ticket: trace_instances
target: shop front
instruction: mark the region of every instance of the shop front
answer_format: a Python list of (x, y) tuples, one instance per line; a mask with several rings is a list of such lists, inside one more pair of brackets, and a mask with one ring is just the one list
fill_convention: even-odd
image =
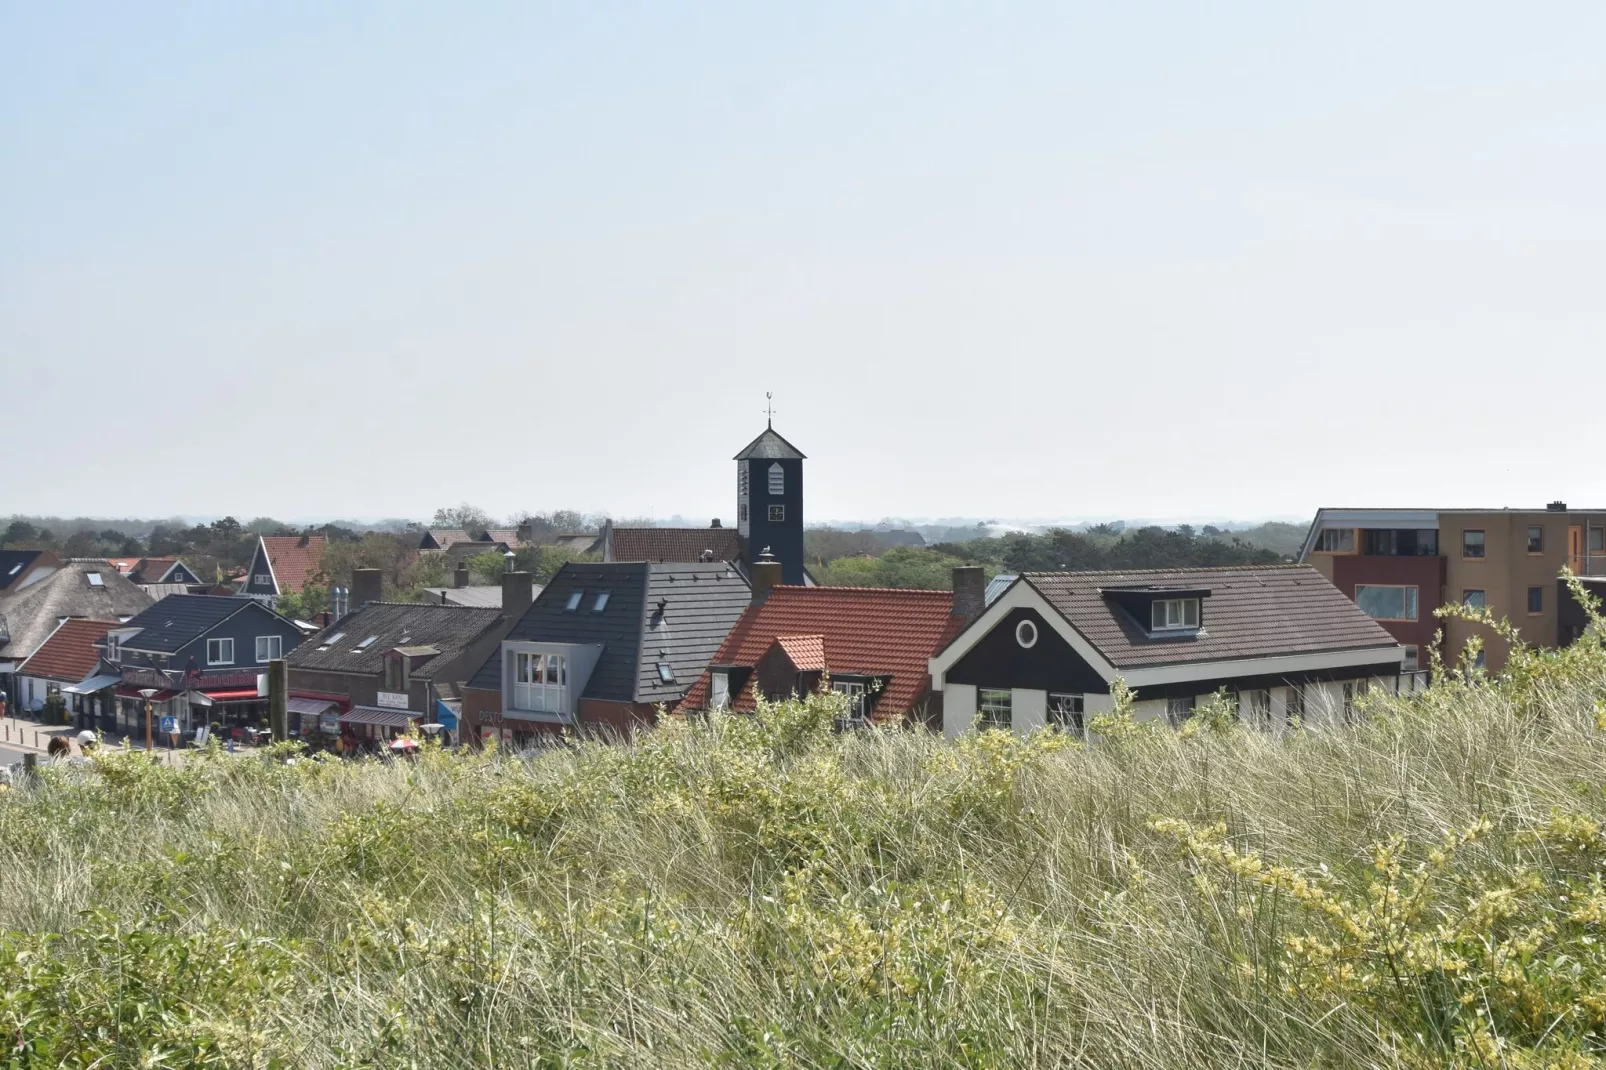
[(380, 753), (388, 750), (391, 742), (405, 736), (411, 736), (409, 725), (417, 726), (426, 719), (417, 712), (370, 706), (355, 706), (340, 716), (341, 737), (347, 753)]
[(170, 716), (179, 735), (193, 740), (197, 728), (216, 726), (220, 741), (247, 739), (249, 729), (266, 728), (269, 702), (262, 692), (256, 670), (185, 671), (124, 667), (116, 691), (118, 703), (116, 730), (125, 734), (144, 735), (146, 691), (150, 691), (153, 723)]

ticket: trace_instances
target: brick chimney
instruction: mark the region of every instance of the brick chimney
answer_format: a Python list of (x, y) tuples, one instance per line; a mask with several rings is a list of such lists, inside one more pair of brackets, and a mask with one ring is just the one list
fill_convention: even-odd
[(507, 571), (502, 574), (502, 610), (508, 621), (515, 621), (521, 618), (533, 601), (533, 578), (531, 573), (523, 571)]
[(470, 586), (470, 571), (465, 561), (460, 561), (455, 568), (453, 576), (453, 586), (460, 589)]
[(361, 609), (365, 604), (382, 600), (383, 588), (383, 571), (376, 568), (356, 568), (352, 573), (350, 596), (351, 612)]
[(766, 600), (772, 587), (783, 582), (783, 566), (771, 554), (769, 548), (766, 547), (752, 565), (751, 604), (760, 604)]
[(971, 619), (979, 615), (985, 607), (985, 597), (986, 581), (984, 569), (980, 566), (960, 566), (952, 569), (953, 605), (952, 610), (953, 615), (967, 619)]

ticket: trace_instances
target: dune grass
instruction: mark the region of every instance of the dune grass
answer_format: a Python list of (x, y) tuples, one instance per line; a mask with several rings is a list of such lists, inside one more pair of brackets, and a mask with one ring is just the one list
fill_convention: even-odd
[(763, 706), (758, 717), (672, 724), (627, 744), (584, 743), (526, 758), (428, 753), (398, 765), (208, 757), (174, 769), (111, 752), (87, 769), (56, 768), (0, 800), (0, 1024), (21, 1066), (1047, 1066), (1110, 1067), (1591, 1066), (1606, 1052), (1606, 896), (1599, 873), (1606, 842), (1605, 656), (1588, 642), (1561, 652), (1520, 651), (1504, 679), (1445, 683), (1410, 698), (1376, 698), (1356, 726), (1261, 735), (1208, 712), (1179, 733), (1111, 719), (1100, 743), (986, 733), (953, 744), (917, 731), (832, 734), (830, 698)]

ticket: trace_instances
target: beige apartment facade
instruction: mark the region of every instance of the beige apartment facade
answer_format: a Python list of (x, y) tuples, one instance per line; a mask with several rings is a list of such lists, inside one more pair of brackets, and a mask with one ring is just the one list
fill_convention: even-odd
[[(1388, 616), (1378, 619), (1404, 644), (1421, 644), (1421, 666), (1426, 667), (1431, 633), (1443, 629), (1443, 642), (1438, 652), (1450, 664), (1456, 663), (1474, 633), (1484, 637), (1483, 666), (1498, 672), (1506, 663), (1509, 647), (1488, 628), (1459, 619), (1434, 619), (1435, 607), (1464, 602), (1486, 606), (1496, 618), (1507, 618), (1528, 643), (1552, 648), (1571, 638), (1558, 623), (1566, 593), (1559, 579), (1564, 566), (1581, 576), (1606, 576), (1606, 510), (1573, 510), (1558, 502), (1543, 509), (1402, 510), (1321, 510), (1312, 526), (1302, 557), (1359, 603), (1389, 601), (1379, 596), (1406, 584), (1413, 596), (1392, 601), (1410, 605), (1410, 619)], [(1425, 535), (1436, 529), (1437, 583)], [(1415, 531), (1413, 539), (1395, 538)]]
[[(1563, 567), (1585, 576), (1606, 573), (1606, 512), (1550, 509), (1543, 511), (1479, 511), (1440, 513), (1441, 551), (1446, 558), (1445, 601), (1486, 605), (1495, 617), (1508, 619), (1528, 644), (1550, 647), (1559, 645), (1558, 608), (1564, 596), (1559, 580)], [(1495, 672), (1504, 666), (1508, 652), (1507, 644), (1484, 628), (1459, 619), (1445, 622), (1446, 650), (1454, 656), (1475, 632), (1485, 636), (1487, 668)]]

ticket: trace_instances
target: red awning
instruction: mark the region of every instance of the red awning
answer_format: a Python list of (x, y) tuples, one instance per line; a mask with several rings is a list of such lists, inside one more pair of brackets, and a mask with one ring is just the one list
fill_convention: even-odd
[[(121, 697), (140, 699), (144, 698), (139, 689), (126, 686), (118, 686), (116, 694)], [(159, 690), (149, 698), (151, 702), (164, 702), (172, 699), (177, 692), (170, 690)]]
[(219, 690), (204, 690), (203, 693), (215, 701), (231, 701), (248, 699), (255, 700), (265, 696), (259, 696), (255, 688), (249, 689)]

